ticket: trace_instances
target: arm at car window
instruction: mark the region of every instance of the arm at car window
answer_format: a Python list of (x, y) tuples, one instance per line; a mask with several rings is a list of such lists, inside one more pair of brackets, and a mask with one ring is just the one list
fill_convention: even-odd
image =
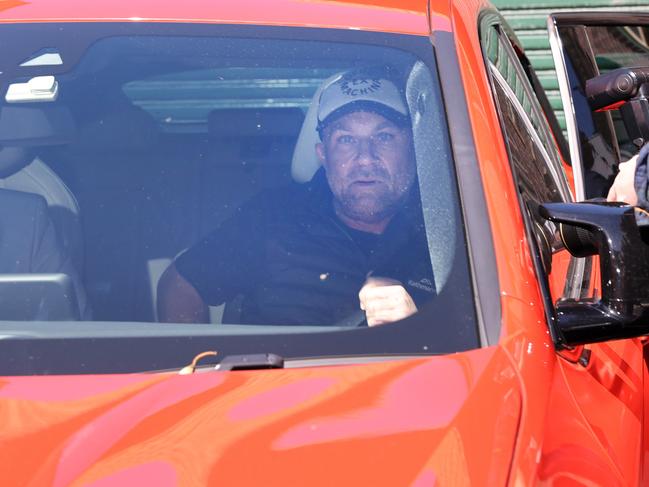
[(184, 278), (180, 274), (173, 263), (172, 263), (163, 274), (158, 284), (157, 298), (157, 308), (159, 321), (163, 322), (186, 323), (204, 323), (209, 322), (209, 311), (207, 306), (195, 288)]
[(614, 201), (625, 202), (632, 205), (638, 205), (638, 196), (634, 186), (638, 154), (627, 161), (619, 164), (619, 171), (608, 193), (607, 197), (608, 201)]

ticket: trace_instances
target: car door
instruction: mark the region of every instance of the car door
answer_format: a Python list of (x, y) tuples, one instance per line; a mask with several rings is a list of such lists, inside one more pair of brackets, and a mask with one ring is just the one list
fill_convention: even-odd
[(643, 142), (634, 140), (623, 120), (623, 107), (618, 104), (606, 109), (593, 110), (589, 103), (586, 91), (586, 84), (588, 80), (621, 68), (649, 66), (649, 14), (631, 14), (574, 13), (551, 15), (548, 25), (553, 56), (555, 61), (561, 97), (566, 110), (566, 124), (576, 178), (582, 179), (585, 197), (605, 196), (617, 170), (618, 162), (629, 159)]
[[(634, 155), (646, 140), (639, 140), (633, 133), (639, 121), (625, 116), (624, 99), (608, 110), (593, 110), (588, 100), (586, 86), (588, 80), (615, 70), (632, 67), (649, 67), (649, 13), (592, 13), (584, 12), (571, 14), (553, 14), (548, 20), (548, 29), (559, 82), (560, 91), (566, 114), (566, 122), (576, 180), (581, 180), (585, 197), (604, 196), (616, 173), (618, 164)], [(597, 381), (632, 414), (626, 419), (642, 425), (642, 436), (625, 438), (631, 443), (641, 442), (641, 451), (645, 451), (648, 442), (646, 423), (647, 391), (646, 338), (605, 343), (593, 347), (593, 352), (609, 359), (599, 367), (592, 367)], [(640, 468), (642, 481), (646, 481), (649, 465), (645, 454)], [(625, 408), (619, 407), (617, 415)]]
[(519, 201), (545, 302), (548, 329), (553, 336), (557, 352), (553, 384), (548, 405), (549, 420), (540, 461), (539, 478), (551, 482), (573, 479), (600, 485), (633, 484), (638, 480), (641, 443), (642, 387), (642, 345), (639, 339), (572, 347), (562, 346), (560, 333), (555, 330), (555, 303), (567, 300), (579, 301), (596, 299), (599, 293), (597, 258), (572, 258), (560, 244), (557, 229), (538, 215), (538, 204), (545, 202), (567, 202), (582, 199), (586, 193), (581, 173), (570, 182), (567, 176), (574, 165), (567, 167), (574, 151), (570, 147), (570, 156), (561, 150), (562, 136), (537, 81), (532, 68), (510, 29), (496, 13), (482, 18), (481, 35), (485, 60), (491, 79), (492, 89), (519, 194)]

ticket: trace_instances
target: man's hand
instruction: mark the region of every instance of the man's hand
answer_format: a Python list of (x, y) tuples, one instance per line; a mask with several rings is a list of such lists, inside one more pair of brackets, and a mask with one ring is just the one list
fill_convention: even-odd
[(616, 177), (612, 186), (609, 191), (607, 198), (608, 201), (614, 201), (625, 202), (631, 205), (636, 205), (638, 200), (634, 185), (635, 179), (635, 173), (638, 155), (619, 165), (619, 172)]
[(415, 313), (417, 308), (412, 298), (400, 282), (392, 279), (379, 277), (370, 277), (366, 281), (359, 293), (360, 308), (365, 311), (367, 322), (370, 327), (389, 323), (403, 319)]

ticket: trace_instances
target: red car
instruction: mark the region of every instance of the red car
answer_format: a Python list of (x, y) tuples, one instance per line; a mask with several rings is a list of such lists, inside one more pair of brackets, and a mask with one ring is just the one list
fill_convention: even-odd
[[(637, 485), (646, 480), (646, 361), (643, 335), (649, 333), (649, 248), (633, 207), (602, 202), (618, 164), (644, 142), (646, 103), (643, 66), (649, 66), (649, 15), (555, 15), (549, 24), (566, 118), (567, 143), (531, 65), (507, 23), (485, 0), (460, 0), (266, 0), (158, 2), (0, 1), (0, 177), (0, 299), (0, 469), (3, 485), (313, 485), (427, 486), (432, 485)], [(331, 166), (334, 152), (368, 155), (364, 172), (354, 173), (353, 194), (384, 209), (395, 173), (381, 160), (400, 136), (411, 173), (382, 230), (369, 232), (346, 223)], [(408, 312), (375, 321), (359, 292), (375, 277), (389, 278), (377, 287), (396, 289)], [(342, 85), (347, 94), (375, 102), (331, 119), (329, 87)], [(171, 315), (166, 300), (179, 296), (188, 282), (204, 313)], [(344, 118), (359, 115), (372, 128), (362, 134)], [(414, 236), (394, 227), (408, 211)], [(165, 276), (179, 274), (181, 287), (165, 286)], [(395, 88), (389, 102), (377, 96), (386, 86)], [(326, 189), (316, 205), (304, 198)]]

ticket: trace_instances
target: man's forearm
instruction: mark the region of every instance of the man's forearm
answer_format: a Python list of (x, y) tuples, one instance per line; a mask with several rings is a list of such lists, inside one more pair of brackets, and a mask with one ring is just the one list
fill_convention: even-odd
[(170, 264), (172, 265), (165, 271), (158, 284), (157, 307), (159, 321), (163, 322), (186, 323), (205, 323), (209, 322), (209, 309), (195, 288), (177, 272), (174, 264)]

